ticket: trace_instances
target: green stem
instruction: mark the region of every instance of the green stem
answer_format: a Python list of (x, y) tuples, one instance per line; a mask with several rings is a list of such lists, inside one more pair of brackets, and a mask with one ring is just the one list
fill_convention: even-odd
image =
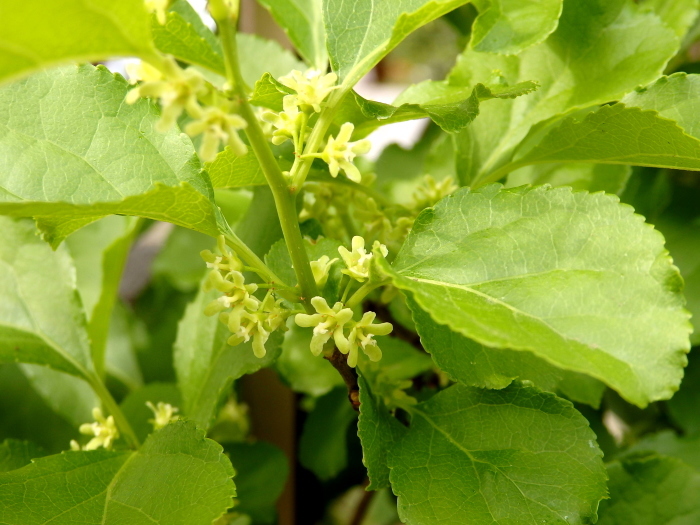
[(367, 295), (377, 288), (386, 284), (386, 281), (380, 281), (376, 282), (368, 281), (361, 286), (351, 297), (346, 303), (346, 307), (353, 308), (361, 303)]
[(328, 176), (316, 176), (313, 174), (308, 176), (307, 180), (315, 182), (320, 182), (338, 185), (347, 187), (355, 191), (363, 193), (372, 198), (381, 206), (386, 208), (390, 204), (387, 198), (376, 190), (350, 180), (344, 177), (333, 178)]
[(290, 171), (290, 177), (292, 181), (292, 193), (298, 192), (306, 179), (314, 159), (313, 155), (317, 153), (332, 122), (336, 111), (341, 101), (347, 93), (347, 89), (336, 89), (330, 96), (323, 108), (311, 132), (302, 156), (297, 156), (293, 165)]
[[(238, 101), (240, 115), (247, 123), (246, 134), (271, 189), (286, 243), (301, 291), (301, 299), (310, 314), (314, 311), (310, 303), (310, 298), (319, 295), (300, 231), (294, 195), (290, 190), (279, 166), (269, 146), (255, 114), (248, 102), (241, 73), (239, 68), (236, 38), (236, 30), (229, 17), (215, 16), (223, 46), (227, 74), (227, 78)], [(210, 0), (211, 12), (220, 14), (225, 7), (223, 0)]]
[(112, 415), (118, 428), (120, 429), (130, 447), (135, 449), (140, 446), (140, 442), (133, 429), (116, 402), (100, 378), (96, 375), (92, 375), (87, 378), (90, 385), (101, 400), (108, 413)]

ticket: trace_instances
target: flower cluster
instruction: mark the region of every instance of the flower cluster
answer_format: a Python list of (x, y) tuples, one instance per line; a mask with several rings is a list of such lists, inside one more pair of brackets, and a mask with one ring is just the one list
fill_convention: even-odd
[[(369, 278), (371, 261), (374, 253), (365, 251), (365, 239), (359, 236), (355, 236), (352, 240), (352, 251), (348, 250), (344, 247), (339, 247), (338, 251), (347, 267), (341, 271), (345, 274), (358, 281), (363, 282)], [(385, 258), (388, 254), (387, 247), (375, 240), (374, 247), (379, 249)]]
[(430, 175), (425, 175), (420, 184), (416, 189), (413, 195), (413, 200), (409, 207), (416, 215), (426, 208), (434, 205), (443, 198), (449, 195), (458, 189), (452, 176), (446, 176), (442, 181), (437, 181)]
[[(202, 134), (203, 137), (199, 153), (203, 160), (212, 161), (218, 152), (220, 144), (228, 145), (236, 155), (245, 154), (247, 150), (238, 133), (248, 125), (243, 118), (234, 113), (235, 107), (230, 101), (219, 100), (200, 72), (193, 68), (182, 69), (172, 57), (164, 57), (159, 70), (146, 62), (127, 65), (127, 71), (132, 82), (142, 81), (127, 94), (126, 103), (133, 104), (141, 98), (153, 98), (158, 100), (162, 108), (161, 118), (157, 124), (157, 131), (165, 132), (172, 128), (184, 111), (193, 119), (185, 127), (185, 132), (192, 137)], [(205, 97), (212, 99), (215, 103), (202, 107), (199, 100)]]
[(154, 419), (149, 419), (149, 421), (153, 426), (155, 431), (161, 429), (170, 423), (178, 420), (180, 418), (175, 414), (180, 410), (176, 407), (174, 407), (168, 403), (160, 402), (155, 405), (149, 401), (145, 404), (154, 414)]
[(80, 433), (86, 435), (94, 437), (85, 445), (81, 448), (77, 441), (73, 440), (70, 443), (71, 450), (77, 451), (82, 450), (88, 451), (97, 449), (101, 447), (110, 450), (114, 442), (119, 436), (119, 432), (116, 426), (113, 416), (105, 418), (100, 408), (95, 407), (92, 412), (95, 422), (82, 424), (79, 428)]
[(210, 316), (219, 314), (219, 320), (226, 325), (232, 334), (228, 339), (228, 345), (235, 346), (253, 340), (252, 347), (256, 357), (261, 358), (266, 355), (265, 345), (271, 333), (279, 329), (286, 329), (285, 322), (290, 312), (281, 306), (281, 299), (276, 301), (269, 290), (263, 301), (252, 295), (259, 289), (255, 283), (246, 284), (242, 272), (243, 266), (240, 260), (226, 247), (224, 237), (220, 236), (218, 242), (218, 248), (221, 255), (217, 255), (208, 250), (204, 250), (201, 255), (211, 269), (205, 286), (206, 290), (216, 289), (224, 294), (204, 307), (204, 314)]
[(319, 71), (310, 69), (305, 72), (294, 70), (288, 75), (279, 78), (279, 82), (289, 88), (296, 92), (295, 98), (295, 102), (303, 112), (308, 112), (313, 111), (317, 113), (321, 111), (321, 104), (333, 90), (337, 89), (337, 75), (334, 73), (323, 74)]
[(341, 127), (337, 137), (330, 136), (325, 147), (320, 156), (329, 166), (329, 170), (332, 177), (336, 178), (341, 168), (348, 178), (356, 183), (360, 183), (362, 178), (358, 169), (352, 162), (356, 156), (368, 153), (371, 148), (370, 140), (364, 139), (353, 143), (349, 142), (355, 127), (352, 123), (346, 122)]
[(313, 327), (313, 334), (310, 347), (312, 353), (317, 356), (321, 354), (332, 337), (339, 351), (348, 356), (347, 364), (353, 368), (357, 365), (360, 347), (372, 362), (381, 359), (381, 351), (373, 337), (377, 335), (387, 335), (391, 332), (393, 327), (390, 323), (383, 323), (373, 324), (376, 314), (372, 312), (366, 312), (359, 322), (352, 322), (353, 312), (339, 301), (331, 308), (323, 297), (313, 297), (311, 303), (317, 313), (313, 314), (297, 314), (295, 318), (296, 324), (302, 327)]
[(297, 99), (296, 95), (288, 95), (283, 98), (283, 111), (279, 113), (271, 111), (264, 111), (261, 116), (262, 121), (269, 123), (274, 128), (272, 132), (271, 141), (274, 145), (279, 145), (283, 143), (287, 140), (291, 140), (297, 149), (301, 149), (301, 145), (308, 134), (308, 129), (305, 124), (307, 119), (305, 114), (299, 111)]

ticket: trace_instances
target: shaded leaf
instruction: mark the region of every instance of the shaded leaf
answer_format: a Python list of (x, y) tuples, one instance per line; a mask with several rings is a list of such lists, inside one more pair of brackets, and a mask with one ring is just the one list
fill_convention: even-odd
[(670, 416), (674, 423), (684, 430), (686, 434), (696, 437), (700, 435), (700, 412), (697, 410), (700, 405), (700, 353), (697, 349), (689, 354), (689, 363), (686, 369), (683, 381), (680, 389), (671, 399), (667, 401), (667, 405)]
[(576, 190), (584, 190), (592, 193), (600, 191), (620, 195), (625, 188), (631, 174), (631, 167), (624, 165), (594, 164), (563, 164), (554, 163), (540, 165), (528, 166), (510, 173), (505, 184), (506, 187), (515, 187), (526, 184), (538, 185), (549, 184), (553, 186), (569, 186)]
[(679, 38), (683, 38), (698, 17), (698, 7), (700, 7), (698, 0), (677, 0), (670, 2), (663, 0), (642, 0), (641, 5), (652, 10), (670, 27), (674, 30)]
[(692, 437), (678, 436), (673, 430), (667, 430), (654, 434), (650, 434), (643, 437), (630, 448), (629, 452), (633, 455), (641, 453), (655, 453), (661, 455), (674, 457), (682, 461), (686, 464), (700, 471), (700, 439), (696, 436)]
[(629, 401), (643, 407), (651, 401), (670, 397), (679, 385), (689, 345), (690, 326), (681, 291), (682, 281), (663, 246), (663, 237), (633, 214), (631, 207), (619, 205), (617, 197), (601, 194), (573, 193), (569, 188), (523, 187), (506, 190), (495, 184), (474, 192), (463, 189), (421, 213), (391, 269), (384, 265), (397, 287), (412, 292), (415, 300), (435, 321), (487, 347), (529, 351), (560, 368), (590, 375), (614, 388)]
[(358, 422), (358, 435), (362, 444), (363, 460), (368, 472), (369, 484), (366, 490), (377, 490), (382, 488), (389, 487), (389, 469), (387, 465), (388, 454), (393, 446), (408, 430), (394, 417), (389, 412), (383, 401), (371, 391), (370, 385), (363, 375), (359, 379), (360, 393), (360, 414)]
[(455, 385), (411, 409), (412, 419), (409, 431), (389, 452), (392, 490), (398, 495), (399, 516), (407, 523), (464, 523), (464, 516), (476, 523), (510, 524), (575, 523), (595, 522), (598, 503), (606, 495), (605, 476), (601, 453), (586, 420), (566, 401), (533, 389), (513, 385), (499, 391), (483, 390)]
[(299, 444), (299, 460), (302, 465), (313, 472), (322, 480), (329, 480), (341, 472), (347, 465), (347, 433), (349, 425), (355, 421), (357, 414), (353, 409), (347, 397), (347, 388), (339, 387), (318, 399), (314, 408), (306, 419)]
[(206, 305), (222, 294), (216, 290), (205, 292), (201, 288), (195, 299), (188, 305), (184, 315), (179, 324), (174, 349), (174, 363), (177, 376), (177, 383), (183, 398), (182, 413), (203, 428), (209, 428), (216, 414), (220, 401), (234, 380), (272, 364), (279, 355), (282, 337), (279, 331), (272, 334), (266, 344), (267, 355), (261, 359), (254, 356), (252, 348), (252, 341), (233, 347), (227, 344), (227, 340), (231, 335), (227, 327), (218, 320), (218, 316), (206, 317), (203, 312)]
[(237, 512), (247, 514), (253, 519), (254, 523), (271, 524), (275, 522), (276, 514), (275, 505), (284, 488), (289, 472), (288, 461), (282, 450), (272, 444), (262, 441), (258, 441), (254, 443), (239, 443), (227, 445), (226, 449), (236, 473), (235, 479), (238, 503), (235, 508)]
[(8, 525), (24, 525), (35, 523), (73, 524), (78, 520), (83, 523), (114, 525), (127, 523), (135, 525), (158, 523), (163, 525), (176, 524), (209, 525), (232, 505), (235, 491), (231, 478), (233, 470), (229, 461), (216, 443), (205, 438), (203, 432), (190, 422), (177, 422), (169, 425), (149, 438), (137, 452), (116, 452), (101, 450), (86, 452), (69, 452), (42, 458), (23, 468), (0, 475), (0, 520)]
[(0, 473), (17, 469), (29, 464), (32, 459), (41, 457), (45, 455), (45, 451), (40, 447), (31, 442), (9, 439), (0, 443)]
[(2, 217), (0, 221), (0, 293), (2, 300), (0, 307), (0, 361), (15, 361), (45, 365), (64, 372), (87, 378), (94, 373), (86, 330), (86, 321), (76, 289), (74, 263), (65, 249), (54, 251), (36, 236), (33, 224), (28, 221), (20, 221)]
[(690, 467), (675, 459), (656, 456), (643, 456), (614, 462), (608, 466), (610, 499), (601, 503), (599, 525), (620, 525), (632, 523), (636, 525), (654, 525), (662, 523), (677, 525), (693, 525), (700, 519), (700, 474)]

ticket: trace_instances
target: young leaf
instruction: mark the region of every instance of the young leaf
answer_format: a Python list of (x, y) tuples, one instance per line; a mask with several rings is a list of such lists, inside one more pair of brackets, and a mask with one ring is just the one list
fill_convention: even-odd
[(377, 490), (389, 486), (389, 469), (387, 465), (387, 458), (389, 451), (400, 438), (408, 431), (396, 418), (391, 415), (381, 399), (373, 393), (367, 380), (361, 375), (358, 380), (360, 388), (360, 414), (358, 422), (358, 435), (362, 444), (363, 460), (368, 472), (369, 484), (366, 490)]
[(130, 316), (134, 315), (118, 302), (112, 312), (105, 354), (105, 371), (108, 376), (117, 380), (130, 391), (140, 388), (143, 384), (143, 379), (137, 357)]
[(608, 466), (610, 499), (601, 503), (599, 525), (626, 525), (632, 523), (636, 525), (653, 525), (664, 523), (679, 525), (692, 525), (700, 521), (700, 473), (676, 459), (651, 455), (627, 459), (614, 462)]
[(454, 385), (425, 402), (411, 408), (412, 419), (409, 431), (389, 452), (392, 490), (398, 495), (399, 516), (407, 523), (463, 523), (466, 517), (474, 523), (510, 524), (573, 523), (595, 522), (598, 503), (606, 495), (605, 476), (601, 453), (586, 420), (566, 401), (535, 389), (512, 385), (500, 391), (483, 390)]
[(55, 245), (71, 232), (103, 216), (111, 214), (138, 215), (171, 222), (215, 236), (218, 232), (217, 224), (218, 210), (213, 203), (211, 184), (200, 170), (191, 140), (175, 130), (165, 133), (156, 132), (154, 126), (158, 119), (157, 108), (145, 100), (129, 106), (123, 102), (129, 84), (104, 68), (87, 65), (38, 74), (0, 89), (0, 214), (36, 217), (47, 238)]
[(277, 332), (273, 333), (266, 344), (267, 355), (261, 359), (254, 356), (252, 348), (252, 341), (233, 347), (227, 344), (230, 333), (227, 327), (218, 320), (218, 316), (207, 317), (203, 314), (205, 306), (222, 294), (216, 290), (205, 292), (200, 289), (198, 295), (188, 306), (178, 328), (177, 338), (174, 348), (174, 363), (177, 374), (178, 384), (183, 400), (182, 412), (190, 419), (203, 428), (209, 428), (214, 418), (221, 399), (233, 381), (246, 374), (254, 372), (273, 363), (280, 353), (281, 335)]
[(275, 523), (276, 513), (275, 504), (283, 490), (289, 474), (288, 460), (282, 450), (272, 444), (262, 441), (258, 441), (254, 443), (239, 443), (228, 445), (226, 449), (236, 473), (235, 479), (238, 502), (234, 510), (249, 515), (255, 523), (266, 524)]
[(259, 0), (262, 5), (268, 9), (276, 21), (287, 34), (294, 46), (310, 65), (320, 71), (326, 71), (328, 59), (326, 48), (326, 40), (323, 23), (322, 0)]
[(663, 247), (663, 237), (612, 195), (573, 193), (569, 188), (550, 189), (546, 187), (503, 189), (497, 184), (475, 191), (463, 189), (421, 213), (391, 269), (383, 265), (399, 288), (412, 292), (414, 300), (438, 322), (488, 347), (526, 350), (563, 369), (584, 373), (607, 383), (629, 401), (642, 407), (654, 400), (669, 398), (679, 385), (689, 346), (690, 325), (681, 292), (682, 280)]
[(557, 30), (543, 43), (525, 50), (516, 57), (502, 57), (465, 50), (447, 81), (456, 85), (470, 85), (491, 80), (496, 68), (502, 80), (511, 85), (528, 80), (538, 81), (540, 88), (528, 97), (482, 105), (480, 117), (456, 137), (460, 180), (466, 185), (478, 185), (492, 172), (510, 160), (514, 150), (535, 124), (576, 109), (617, 100), (638, 86), (651, 82), (661, 74), (666, 63), (677, 51), (679, 43), (675, 34), (652, 13), (624, 0), (566, 0)]
[(585, 375), (560, 369), (528, 351), (517, 351), (486, 347), (452, 330), (448, 327), (437, 323), (410, 298), (409, 303), (422, 345), (432, 356), (437, 366), (454, 380), (468, 386), (496, 389), (504, 388), (514, 380), (529, 381), (542, 390), (553, 392), (562, 392), (575, 401), (598, 407), (605, 388), (602, 383)]
[(63, 0), (59, 2), (46, 2), (42, 0), (29, 0), (21, 2), (4, 3), (0, 8), (0, 46), (3, 50), (0, 60), (0, 82), (27, 74), (32, 71), (71, 61), (98, 61), (117, 56), (148, 56), (153, 52), (150, 30), (150, 18), (145, 9), (143, 0), (122, 0), (115, 2), (108, 0), (93, 0), (88, 8), (82, 0)]
[(29, 464), (32, 459), (41, 457), (45, 455), (45, 451), (40, 447), (31, 442), (9, 439), (0, 443), (0, 473), (17, 469)]
[(617, 164), (626, 164), (694, 170), (700, 170), (700, 140), (687, 134), (674, 122), (661, 117), (654, 111), (645, 111), (619, 103), (611, 106), (604, 106), (580, 120), (576, 117), (569, 117), (554, 125), (536, 146), (528, 151), (516, 154), (515, 160), (492, 173), (488, 179), (496, 180), (503, 174), (526, 165), (553, 162), (591, 162)]
[(470, 44), (471, 48), (481, 52), (515, 54), (530, 46), (541, 42), (556, 29), (562, 9), (563, 0), (547, 0), (542, 2), (532, 3), (507, 0), (472, 0), (479, 11), (479, 15), (474, 22)]
[(225, 75), (225, 70), (222, 47), (219, 41), (209, 28), (204, 24), (198, 14), (186, 0), (175, 0), (169, 7), (166, 17), (166, 23), (162, 26), (156, 17), (152, 17), (152, 28), (154, 44), (158, 49), (164, 53), (172, 55), (178, 59), (193, 64), (197, 64), (223, 76)]
[(0, 475), (0, 522), (9, 525), (26, 525), (30, 523), (48, 523), (64, 525), (80, 522), (113, 525), (129, 523), (135, 525), (158, 523), (162, 525), (192, 524), (209, 525), (232, 505), (235, 491), (231, 477), (234, 473), (230, 463), (218, 444), (204, 437), (204, 433), (191, 422), (175, 422), (150, 437), (137, 452), (121, 452), (101, 450), (86, 452), (68, 452), (39, 459), (26, 467)]
[(508, 99), (531, 93), (537, 89), (536, 82), (522, 82), (514, 86), (488, 86), (480, 83), (473, 86), (451, 86), (443, 81), (438, 82), (428, 81), (411, 86), (398, 97), (393, 105), (368, 100), (353, 92), (351, 96), (345, 98), (335, 119), (336, 123), (352, 122), (355, 126), (355, 136), (362, 137), (383, 125), (428, 117), (445, 131), (451, 133), (458, 132), (470, 124), (478, 115), (481, 102), (497, 98)]
[(675, 0), (671, 2), (664, 0), (642, 0), (641, 5), (652, 10), (670, 27), (675, 31), (679, 39), (683, 38), (698, 17), (698, 9), (700, 6), (699, 0)]
[(333, 71), (337, 73), (343, 86), (352, 87), (390, 51), (409, 34), (424, 25), (465, 3), (469, 0), (396, 0), (377, 6), (373, 0), (359, 0), (351, 3), (341, 0), (323, 0), (323, 11), (327, 40), (327, 46)]
[(2, 217), (0, 221), (0, 285), (2, 304), (0, 311), (0, 361), (14, 361), (39, 364), (82, 377), (88, 377), (93, 371), (86, 329), (86, 321), (75, 285), (75, 272), (72, 260), (65, 249), (54, 251), (36, 236), (33, 224), (28, 221), (20, 221)]
[(103, 371), (105, 363), (105, 353), (112, 314), (118, 291), (124, 265), (135, 234), (138, 221), (130, 217), (110, 216), (97, 221), (76, 232), (67, 239), (66, 244), (73, 258), (76, 268), (77, 286), (88, 320), (88, 333), (91, 343), (91, 353), (97, 370)]
[(347, 466), (347, 437), (348, 427), (355, 421), (357, 414), (348, 400), (347, 390), (344, 386), (335, 389), (317, 400), (316, 405), (306, 420), (302, 433), (299, 446), (299, 460), (302, 465), (316, 474), (318, 478), (325, 481), (334, 477)]

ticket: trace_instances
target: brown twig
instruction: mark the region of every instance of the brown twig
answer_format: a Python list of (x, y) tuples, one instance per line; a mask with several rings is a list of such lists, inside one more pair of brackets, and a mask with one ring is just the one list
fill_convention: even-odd
[(347, 356), (343, 354), (336, 348), (330, 357), (325, 357), (340, 374), (346, 384), (348, 391), (348, 398), (355, 411), (359, 411), (360, 404), (358, 378), (355, 369), (349, 366), (347, 362)]
[(377, 493), (374, 491), (367, 491), (365, 487), (369, 484), (369, 480), (365, 480), (363, 487), (365, 491), (355, 510), (353, 518), (349, 525), (361, 525), (365, 517), (365, 516), (373, 497)]

